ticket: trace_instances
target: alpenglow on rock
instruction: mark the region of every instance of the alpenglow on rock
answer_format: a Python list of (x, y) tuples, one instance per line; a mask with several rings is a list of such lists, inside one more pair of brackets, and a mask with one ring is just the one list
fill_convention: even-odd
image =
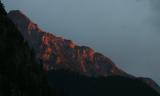
[(116, 67), (116, 65), (108, 58), (99, 53), (96, 52), (92, 49), (86, 46), (80, 46), (76, 45), (73, 41), (65, 39), (61, 37), (58, 37), (50, 33), (43, 31), (39, 28), (37, 24), (34, 23), (20, 11), (19, 10), (15, 10), (8, 13), (9, 18), (12, 20), (21, 32), (25, 39), (30, 45), (31, 48), (35, 51), (37, 60), (39, 60), (43, 65), (43, 67), (46, 71), (51, 70), (63, 69), (70, 70), (74, 72), (78, 72), (89, 76), (102, 76), (117, 75), (121, 75), (125, 76), (128, 74)]

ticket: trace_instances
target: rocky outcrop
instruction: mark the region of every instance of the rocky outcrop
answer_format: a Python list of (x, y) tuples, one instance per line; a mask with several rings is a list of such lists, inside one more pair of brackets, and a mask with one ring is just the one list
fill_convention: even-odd
[(30, 45), (30, 47), (34, 49), (36, 53), (36, 56), (39, 61), (43, 63), (44, 68), (46, 71), (51, 70), (63, 69), (67, 69), (71, 70), (75, 72), (79, 72), (86, 75), (92, 76), (96, 76), (100, 75), (104, 76), (115, 75), (126, 75), (126, 73), (116, 67), (114, 63), (108, 58), (99, 53), (96, 52), (92, 49), (86, 46), (80, 46), (76, 45), (73, 41), (65, 39), (61, 37), (58, 37), (50, 33), (43, 31), (34, 23), (20, 11), (16, 10), (15, 11), (11, 11), (8, 15), (9, 17), (15, 24), (21, 32), (25, 39)]

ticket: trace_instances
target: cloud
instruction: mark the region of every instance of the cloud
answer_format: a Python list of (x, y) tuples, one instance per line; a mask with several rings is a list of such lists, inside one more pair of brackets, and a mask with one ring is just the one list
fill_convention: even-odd
[(151, 10), (151, 20), (152, 24), (154, 24), (159, 30), (160, 28), (160, 0), (149, 0), (149, 2)]
[(160, 0), (150, 0), (150, 2), (151, 8), (155, 11), (160, 11)]

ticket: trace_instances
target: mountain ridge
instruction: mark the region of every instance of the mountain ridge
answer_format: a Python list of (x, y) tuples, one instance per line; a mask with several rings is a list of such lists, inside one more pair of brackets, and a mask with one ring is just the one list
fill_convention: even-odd
[[(39, 28), (38, 25), (33, 22), (19, 10), (13, 10), (8, 13), (8, 17), (13, 21), (20, 31), (27, 43), (28, 42), (30, 46), (30, 47), (34, 49), (36, 55), (37, 61), (43, 64), (43, 67), (46, 71), (63, 69), (68, 70), (89, 76), (99, 76), (107, 76), (116, 75), (125, 76), (131, 78), (135, 78), (135, 76), (133, 76), (125, 72), (117, 67), (116, 66), (113, 61), (101, 54), (96, 52), (92, 49), (86, 46), (80, 46), (76, 45), (73, 41), (65, 39), (62, 37), (58, 37), (50, 33), (44, 31)], [(137, 77), (139, 78), (147, 84), (151, 86), (153, 88), (158, 92), (160, 93), (160, 88), (154, 81), (149, 78), (147, 78)]]
[[(118, 76), (109, 76), (106, 78), (104, 77), (100, 78), (90, 77), (71, 72), (56, 70), (57, 71), (51, 70), (51, 74), (48, 74), (50, 78), (51, 82), (54, 85), (51, 87), (56, 88), (56, 89), (50, 89), (46, 80), (45, 74), (42, 69), (42, 66), (36, 63), (32, 48), (29, 48), (28, 44), (22, 35), (18, 30), (15, 25), (7, 16), (5, 11), (1, 5), (1, 0), (0, 3), (0, 30), (1, 28), (0, 37), (0, 53), (1, 57), (0, 62), (1, 60), (0, 69), (0, 96), (105, 96), (140, 96), (159, 96), (159, 94), (153, 89), (149, 86), (140, 81), (135, 78), (131, 78)], [(61, 88), (57, 89), (57, 87)], [(54, 93), (58, 93), (58, 95), (56, 94)], [(56, 82), (53, 81), (56, 80)], [(58, 86), (56, 86), (57, 83)]]
[[(37, 24), (34, 23), (26, 16), (20, 11), (18, 10), (14, 10), (16, 11), (10, 11), (8, 14), (8, 15), (18, 28), (21, 32), (24, 37), (30, 44), (32, 48), (36, 51), (37, 57), (41, 61), (44, 63), (45, 63), (44, 68), (47, 70), (51, 69), (58, 68), (58, 69), (62, 67), (65, 68), (75, 71), (82, 73), (89, 75), (102, 75), (106, 76), (114, 74), (117, 75), (128, 75), (117, 67), (116, 66), (113, 62), (113, 61), (101, 54), (95, 51), (89, 47), (85, 46), (80, 46), (76, 45), (73, 41), (65, 39), (62, 37), (58, 37), (50, 33), (43, 31), (39, 28)], [(56, 60), (50, 59), (53, 58), (51, 57), (56, 58)]]

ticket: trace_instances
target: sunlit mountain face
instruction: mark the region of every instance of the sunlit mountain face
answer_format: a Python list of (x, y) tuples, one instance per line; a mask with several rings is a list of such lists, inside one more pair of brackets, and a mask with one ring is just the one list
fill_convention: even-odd
[(62, 69), (68, 69), (73, 71), (82, 73), (86, 75), (93, 76), (99, 75), (103, 76), (116, 75), (127, 75), (127, 74), (115, 66), (115, 64), (108, 58), (99, 53), (94, 51), (93, 49), (86, 46), (80, 46), (76, 45), (73, 41), (65, 39), (62, 37), (58, 37), (54, 35), (41, 30), (37, 25), (37, 24), (34, 23), (21, 12), (17, 10), (18, 11), (11, 11), (8, 15), (19, 29), (26, 40), (35, 51), (36, 52), (36, 56), (39, 61), (39, 62), (43, 63), (45, 71), (46, 70), (50, 70), (55, 69), (53, 70)]
[(110, 58), (117, 64), (117, 66), (129, 73), (133, 74), (137, 76), (151, 77), (158, 82), (160, 81), (159, 72), (160, 47), (159, 43), (160, 39), (159, 28), (159, 11), (159, 0), (119, 0), (121, 1), (115, 0), (86, 0), (88, 1), (83, 0), (79, 1), (75, 0), (56, 0), (52, 1), (36, 0), (28, 0), (18, 1), (8, 0), (10, 1), (3, 0), (5, 6), (8, 11), (15, 9), (15, 10), (19, 9), (23, 11), (29, 17), (44, 29), (55, 34), (67, 38), (74, 41), (79, 45), (86, 45), (101, 53)]

